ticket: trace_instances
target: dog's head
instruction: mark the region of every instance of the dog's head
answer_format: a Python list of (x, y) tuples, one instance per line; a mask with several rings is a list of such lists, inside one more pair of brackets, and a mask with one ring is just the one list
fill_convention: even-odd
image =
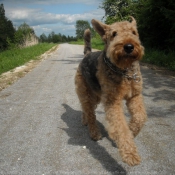
[(141, 44), (138, 33), (137, 28), (136, 20), (132, 17), (131, 16), (132, 22), (126, 21), (113, 23), (112, 25), (108, 25), (104, 24), (101, 22), (94, 19), (91, 22), (94, 28), (99, 34), (102, 38), (105, 43), (105, 49), (106, 55), (110, 60), (113, 64), (122, 69), (125, 69), (130, 67), (134, 61), (138, 60), (142, 60), (141, 59), (144, 53), (144, 48)]

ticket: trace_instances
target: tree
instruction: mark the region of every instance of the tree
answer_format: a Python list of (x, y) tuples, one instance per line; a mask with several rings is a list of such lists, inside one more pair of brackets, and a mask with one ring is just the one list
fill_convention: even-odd
[(174, 50), (175, 46), (175, 5), (174, 0), (169, 0), (168, 2), (163, 0), (155, 0), (157, 1), (151, 0), (140, 0), (138, 5), (140, 5), (140, 9), (137, 13), (138, 19), (138, 24), (140, 36), (142, 40), (144, 45), (148, 47), (164, 50), (168, 50), (170, 49)]
[(40, 35), (40, 42), (51, 42), (55, 43), (62, 42), (77, 41), (77, 38), (72, 36), (70, 38), (69, 34), (68, 36), (63, 35), (60, 33), (56, 34), (52, 31), (48, 36), (48, 37), (43, 33), (44, 34)]
[(102, 18), (105, 18), (105, 23), (108, 24), (109, 24), (126, 19), (128, 19), (128, 16), (132, 15), (133, 17), (134, 15), (134, 7), (133, 9), (134, 4), (138, 1), (128, 0), (105, 0), (101, 3), (103, 4), (99, 7), (105, 10), (105, 16)]
[(23, 45), (26, 40), (29, 40), (32, 35), (35, 35), (35, 33), (33, 29), (34, 28), (32, 28), (27, 24), (24, 22), (24, 23), (20, 25), (15, 33), (15, 38), (14, 43), (17, 45)]
[(3, 50), (7, 48), (8, 46), (8, 42), (6, 41), (12, 41), (14, 40), (14, 36), (15, 30), (13, 26), (12, 22), (5, 17), (5, 12), (3, 4), (1, 4), (0, 7), (0, 50)]
[(1, 4), (0, 7), (0, 16), (5, 18), (5, 12), (3, 4)]
[(67, 41), (71, 41), (70, 36), (68, 34)]
[(43, 33), (44, 34), (40, 35), (40, 42), (47, 42), (48, 40), (47, 36)]
[(35, 34), (34, 29), (33, 31), (33, 27), (32, 29), (28, 24), (24, 22), (25, 23), (21, 24), (18, 28), (18, 31), (22, 31), (22, 32), (25, 37), (29, 36), (31, 34)]
[(82, 20), (78, 20), (77, 22), (76, 20), (76, 35), (78, 39), (83, 38), (84, 30), (88, 28), (90, 29), (91, 28), (89, 22), (87, 21)]

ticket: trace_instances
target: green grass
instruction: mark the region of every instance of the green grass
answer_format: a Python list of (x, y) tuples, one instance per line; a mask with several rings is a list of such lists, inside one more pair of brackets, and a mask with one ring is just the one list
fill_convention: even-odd
[[(94, 49), (103, 50), (104, 46), (104, 42), (99, 38), (92, 38), (91, 42), (93, 50)], [(79, 41), (75, 41), (69, 42), (69, 44), (73, 44), (84, 45), (84, 41), (82, 40), (77, 40)]]
[(77, 41), (72, 41), (68, 43), (71, 44), (75, 44), (80, 45), (84, 45), (84, 41), (83, 40), (79, 40)]
[(175, 71), (175, 53), (174, 51), (170, 51), (167, 53), (164, 51), (157, 50), (153, 49), (145, 49), (145, 54), (142, 61), (147, 63), (152, 64), (159, 66), (164, 67), (170, 70)]
[(102, 38), (92, 38), (91, 42), (93, 50), (94, 49), (103, 50), (104, 48), (104, 42), (100, 39)]
[(57, 44), (49, 43), (42, 43), (40, 44), (29, 47), (21, 49), (14, 49), (8, 50), (1, 52), (0, 53), (0, 76), (3, 73), (13, 69), (16, 67), (23, 65), (27, 62), (31, 60), (35, 60), (39, 59), (39, 56), (50, 49)]

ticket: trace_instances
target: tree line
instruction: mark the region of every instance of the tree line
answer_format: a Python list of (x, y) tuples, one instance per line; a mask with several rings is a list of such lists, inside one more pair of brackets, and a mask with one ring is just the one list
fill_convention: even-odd
[(49, 43), (51, 42), (55, 43), (64, 42), (77, 41), (77, 37), (69, 36), (70, 35), (66, 36), (61, 34), (62, 33), (54, 34), (56, 33), (52, 31), (47, 37), (43, 32), (42, 36), (41, 34), (39, 38), (40, 42), (49, 42)]
[(141, 40), (146, 47), (169, 51), (167, 50), (174, 50), (175, 46), (175, 1), (173, 0), (118, 0), (103, 0), (103, 1), (100, 7), (101, 8), (105, 10), (105, 14), (104, 19), (106, 24), (110, 24), (114, 22), (123, 20), (128, 19), (132, 15), (137, 21), (138, 28)]
[[(29, 38), (33, 35), (37, 36), (35, 34), (35, 32), (32, 27), (31, 27), (26, 23), (25, 22), (18, 27), (16, 29), (13, 25), (12, 21), (8, 19), (5, 15), (5, 11), (4, 6), (2, 3), (0, 6), (0, 51), (4, 51), (4, 50), (13, 48), (18, 47), (16, 48), (21, 47), (26, 40), (26, 38), (31, 39)], [(42, 42), (50, 42), (54, 43), (63, 42), (76, 41), (77, 39), (76, 37), (70, 36), (66, 36), (59, 33), (60, 34), (56, 34), (53, 32), (51, 32), (47, 37), (44, 33), (38, 37), (39, 41)]]

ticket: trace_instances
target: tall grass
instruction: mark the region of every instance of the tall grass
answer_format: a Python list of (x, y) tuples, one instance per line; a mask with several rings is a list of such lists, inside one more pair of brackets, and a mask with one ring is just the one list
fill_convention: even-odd
[(153, 64), (155, 65), (164, 67), (170, 70), (175, 71), (175, 51), (171, 51), (167, 52), (154, 49), (152, 49), (146, 48), (145, 50), (145, 54), (142, 61), (148, 63)]
[(13, 69), (16, 67), (23, 65), (27, 62), (31, 60), (35, 60), (38, 59), (38, 55), (39, 56), (57, 44), (49, 43), (43, 43), (29, 47), (20, 49), (15, 49), (7, 50), (0, 53), (0, 76), (3, 73)]

